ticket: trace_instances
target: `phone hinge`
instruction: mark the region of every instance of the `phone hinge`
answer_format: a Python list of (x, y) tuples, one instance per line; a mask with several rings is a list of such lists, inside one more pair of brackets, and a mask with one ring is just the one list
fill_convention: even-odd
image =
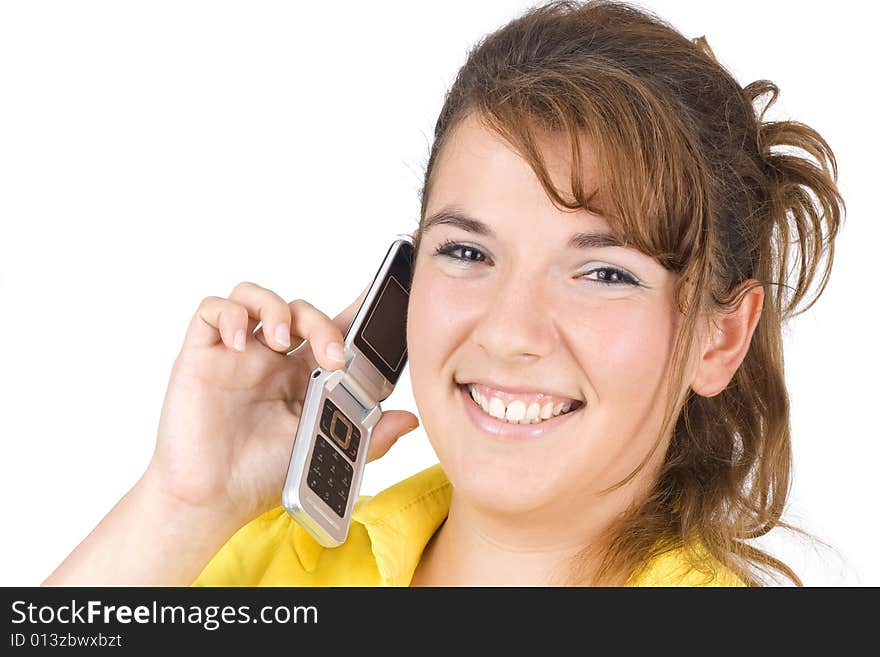
[(371, 410), (376, 406), (376, 402), (372, 399), (349, 373), (346, 370), (339, 382), (354, 399), (364, 409), (364, 416), (368, 415)]

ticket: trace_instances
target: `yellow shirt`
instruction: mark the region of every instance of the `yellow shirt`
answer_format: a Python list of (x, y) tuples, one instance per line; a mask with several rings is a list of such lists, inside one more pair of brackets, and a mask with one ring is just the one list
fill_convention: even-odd
[[(197, 586), (408, 586), (425, 547), (448, 513), (453, 487), (438, 463), (372, 496), (361, 496), (355, 504), (348, 539), (336, 548), (324, 548), (280, 506), (266, 512), (238, 530), (208, 563), (192, 585)], [(633, 586), (744, 586), (743, 582), (729, 571), (718, 566), (714, 576), (696, 570), (686, 562), (681, 550), (673, 550), (656, 558), (627, 584)]]

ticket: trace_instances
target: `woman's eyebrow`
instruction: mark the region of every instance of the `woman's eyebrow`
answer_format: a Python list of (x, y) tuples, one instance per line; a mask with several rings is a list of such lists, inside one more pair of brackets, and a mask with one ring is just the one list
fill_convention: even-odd
[[(426, 218), (422, 226), (422, 234), (437, 225), (451, 225), (474, 234), (491, 238), (496, 238), (495, 232), (489, 225), (478, 219), (469, 216), (455, 208), (444, 208)], [(625, 246), (615, 235), (607, 232), (593, 231), (575, 233), (569, 238), (567, 247), (577, 249), (581, 249)]]
[(450, 208), (444, 208), (426, 218), (422, 226), (422, 233), (426, 232), (431, 228), (437, 225), (450, 225), (458, 227), (464, 230), (475, 234), (492, 238), (496, 237), (494, 232), (489, 225), (477, 219), (468, 216), (456, 209)]

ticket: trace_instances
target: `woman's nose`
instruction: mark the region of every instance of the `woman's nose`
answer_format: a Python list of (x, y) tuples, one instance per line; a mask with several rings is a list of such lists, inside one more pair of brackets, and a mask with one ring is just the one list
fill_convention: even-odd
[(474, 338), (489, 354), (500, 359), (515, 360), (533, 359), (549, 355), (553, 349), (557, 339), (551, 298), (536, 276), (521, 275), (508, 277), (492, 288), (474, 332)]

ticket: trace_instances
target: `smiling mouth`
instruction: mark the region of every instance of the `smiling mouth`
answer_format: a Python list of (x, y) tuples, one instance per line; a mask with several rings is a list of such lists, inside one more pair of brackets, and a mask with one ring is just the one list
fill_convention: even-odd
[(473, 384), (457, 384), (460, 389), (483, 414), (497, 421), (512, 425), (539, 425), (563, 416), (570, 415), (580, 410), (586, 404), (579, 400), (568, 400), (564, 401), (549, 399), (545, 396), (539, 395), (530, 399), (508, 399), (506, 403), (501, 397), (483, 393)]

